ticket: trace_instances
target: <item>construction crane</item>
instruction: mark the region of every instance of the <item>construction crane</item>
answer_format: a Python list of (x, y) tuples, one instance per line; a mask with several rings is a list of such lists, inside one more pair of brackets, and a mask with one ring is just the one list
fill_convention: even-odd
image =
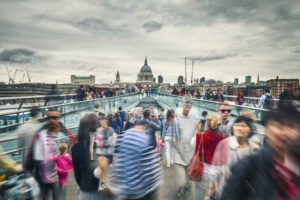
[(27, 70), (25, 71), (24, 71), (21, 83), (24, 83), (24, 79), (26, 75), (27, 76), (29, 84), (31, 81), (28, 70)]
[(193, 80), (194, 66), (194, 60), (192, 60), (192, 68), (191, 81), (191, 85), (193, 85)]
[(15, 71), (14, 78), (12, 78), (9, 71), (7, 67), (4, 68), (6, 68), (9, 80), (9, 84), (14, 84), (15, 83), (14, 79), (16, 75), (17, 70)]
[(26, 71), (29, 83), (31, 83), (31, 79), (29, 75), (29, 71), (27, 69)]

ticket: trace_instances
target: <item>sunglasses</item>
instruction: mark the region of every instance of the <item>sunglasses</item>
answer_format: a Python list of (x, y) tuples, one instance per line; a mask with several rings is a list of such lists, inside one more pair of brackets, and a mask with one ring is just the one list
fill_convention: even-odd
[(60, 118), (60, 116), (47, 116), (47, 120), (53, 119), (56, 120)]
[(229, 109), (221, 109), (223, 110), (219, 110), (223, 113), (228, 112), (229, 113), (232, 111)]

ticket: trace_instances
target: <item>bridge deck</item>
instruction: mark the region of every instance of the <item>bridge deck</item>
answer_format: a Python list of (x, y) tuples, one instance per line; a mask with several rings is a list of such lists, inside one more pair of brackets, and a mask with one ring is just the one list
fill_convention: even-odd
[[(162, 183), (161, 187), (159, 191), (159, 200), (174, 200), (177, 198), (174, 196), (176, 193), (176, 187), (175, 189), (176, 183), (174, 177), (175, 171), (173, 166), (170, 168), (163, 167), (164, 164), (162, 162)], [(72, 200), (77, 199), (77, 196), (79, 189), (76, 183), (73, 172), (74, 171), (70, 172), (69, 177), (68, 183), (65, 191), (62, 192), (62, 195), (64, 195), (66, 200)], [(106, 192), (102, 192), (103, 196), (104, 197), (100, 199), (107, 200), (113, 200), (114, 198), (111, 193)]]

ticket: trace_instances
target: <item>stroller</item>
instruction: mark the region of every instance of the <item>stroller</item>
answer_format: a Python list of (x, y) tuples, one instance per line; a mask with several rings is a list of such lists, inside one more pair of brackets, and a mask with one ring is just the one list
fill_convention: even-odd
[(21, 173), (8, 173), (0, 169), (0, 200), (35, 200), (39, 199), (39, 193), (40, 195), (39, 187), (37, 183), (33, 177), (29, 174), (23, 172)]

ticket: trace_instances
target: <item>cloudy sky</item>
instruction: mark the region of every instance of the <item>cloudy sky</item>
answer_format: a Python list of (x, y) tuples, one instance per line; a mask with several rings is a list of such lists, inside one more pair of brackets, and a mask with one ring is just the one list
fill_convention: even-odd
[[(96, 83), (105, 83), (115, 79), (116, 70), (120, 71), (121, 81), (136, 81), (137, 74), (144, 62), (146, 55), (155, 77), (163, 74), (165, 82), (175, 82), (178, 76), (184, 74), (184, 56), (195, 60), (194, 76), (218, 79), (225, 81), (232, 81), (236, 76), (243, 80), (245, 75), (252, 75), (255, 81), (258, 73), (263, 81), (278, 76), (282, 78), (300, 78), (300, 0), (294, 0), (159, 0), (155, 1), (143, 0), (130, 1), (126, 0), (53, 0), (49, 1), (35, 0), (0, 0), (0, 81), (8, 82), (6, 66), (12, 75), (16, 67), (19, 71), (16, 76), (17, 83), (22, 80), (23, 70), (29, 70), (32, 81), (37, 82), (51, 82), (66, 83), (70, 82), (70, 75), (96, 75)], [(188, 60), (188, 77), (191, 77), (191, 61)]]

